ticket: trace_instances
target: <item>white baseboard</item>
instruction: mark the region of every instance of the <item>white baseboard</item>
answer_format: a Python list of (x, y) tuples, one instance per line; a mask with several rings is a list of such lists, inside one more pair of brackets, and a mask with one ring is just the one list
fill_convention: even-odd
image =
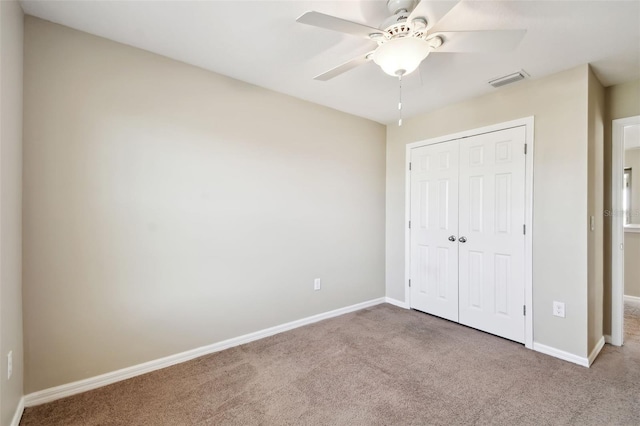
[(533, 344), (533, 350), (567, 361), (586, 367), (589, 367), (589, 359), (585, 357), (581, 357), (571, 353), (555, 348), (535, 342)]
[(606, 337), (602, 336), (588, 357), (588, 366), (592, 366), (591, 365), (594, 361), (604, 346), (605, 342), (605, 338)]
[(19, 426), (24, 410), (25, 406), (25, 398), (23, 395), (20, 400), (17, 407), (14, 415), (10, 424), (10, 426)]
[(612, 344), (612, 339), (611, 335), (604, 335), (604, 342), (608, 344)]
[(627, 302), (633, 302), (640, 303), (640, 297), (627, 295), (624, 295), (624, 301)]
[(387, 299), (383, 297), (375, 299), (290, 322), (212, 344), (166, 357), (89, 378), (39, 391), (24, 396), (24, 406), (29, 407), (53, 401), (62, 398), (94, 389), (167, 367), (219, 351), (244, 344), (326, 319), (338, 316), (380, 304), (385, 303)]
[(410, 309), (410, 307), (406, 302), (398, 300), (393, 298), (387, 297), (385, 297), (385, 302), (401, 308), (408, 309)]

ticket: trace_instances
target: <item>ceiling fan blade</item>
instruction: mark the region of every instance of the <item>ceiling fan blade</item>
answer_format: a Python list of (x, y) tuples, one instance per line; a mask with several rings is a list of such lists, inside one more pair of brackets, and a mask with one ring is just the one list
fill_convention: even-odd
[(297, 22), (348, 34), (369, 38), (371, 34), (384, 34), (381, 30), (361, 24), (313, 11), (309, 11), (297, 18)]
[(521, 41), (526, 33), (526, 30), (490, 30), (486, 31), (469, 31), (447, 32), (438, 32), (429, 36), (440, 36), (444, 43), (433, 52), (445, 52), (486, 53), (490, 53), (511, 51), (515, 49)]
[(460, 4), (460, 3), (424, 0), (421, 0), (408, 17), (407, 22), (410, 22), (417, 18), (425, 18), (427, 22), (426, 30), (430, 29), (454, 8)]
[(365, 63), (370, 61), (371, 56), (370, 55), (374, 52), (369, 52), (369, 53), (362, 55), (344, 63), (326, 72), (314, 77), (315, 80), (326, 81)]

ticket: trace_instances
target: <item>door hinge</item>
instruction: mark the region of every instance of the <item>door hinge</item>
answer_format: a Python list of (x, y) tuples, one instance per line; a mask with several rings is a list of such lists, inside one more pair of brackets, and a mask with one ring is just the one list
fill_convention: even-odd
[(526, 156), (527, 152), (527, 144), (524, 144), (524, 153)]
[(526, 316), (526, 305), (523, 305), (523, 316)]
[(409, 279), (408, 282), (409, 287), (411, 287), (411, 279)]
[(409, 170), (410, 172), (412, 168), (412, 164), (410, 161), (409, 166)]
[(411, 221), (409, 221), (408, 224), (408, 228), (411, 229)]
[(526, 235), (526, 224), (523, 224), (523, 235)]

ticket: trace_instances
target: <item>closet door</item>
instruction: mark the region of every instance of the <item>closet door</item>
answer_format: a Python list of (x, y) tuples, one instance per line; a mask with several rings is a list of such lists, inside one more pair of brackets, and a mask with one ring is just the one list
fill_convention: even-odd
[(519, 342), (524, 342), (524, 243), (523, 226), (525, 222), (525, 156), (524, 152), (525, 128), (520, 127), (466, 138), (460, 141), (459, 214), (459, 323)]
[(411, 185), (410, 213), (411, 227), (410, 232), (411, 260), (411, 307), (418, 310), (454, 321), (458, 321), (458, 244), (457, 240), (458, 216), (458, 141), (453, 141), (416, 148), (411, 151)]

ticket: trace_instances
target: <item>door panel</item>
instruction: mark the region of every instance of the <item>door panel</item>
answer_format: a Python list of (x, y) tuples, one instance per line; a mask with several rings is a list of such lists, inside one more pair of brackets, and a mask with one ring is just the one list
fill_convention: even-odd
[(458, 142), (426, 146), (413, 149), (411, 153), (411, 221), (410, 239), (411, 249), (411, 307), (449, 320), (458, 321), (458, 242), (447, 239), (452, 235), (457, 237), (458, 205)]
[(524, 153), (525, 127), (520, 127), (462, 139), (460, 143), (459, 204), (459, 235), (467, 240), (459, 243), (459, 319), (460, 323), (519, 342), (524, 342), (524, 242), (523, 227), (525, 215), (525, 157)]

